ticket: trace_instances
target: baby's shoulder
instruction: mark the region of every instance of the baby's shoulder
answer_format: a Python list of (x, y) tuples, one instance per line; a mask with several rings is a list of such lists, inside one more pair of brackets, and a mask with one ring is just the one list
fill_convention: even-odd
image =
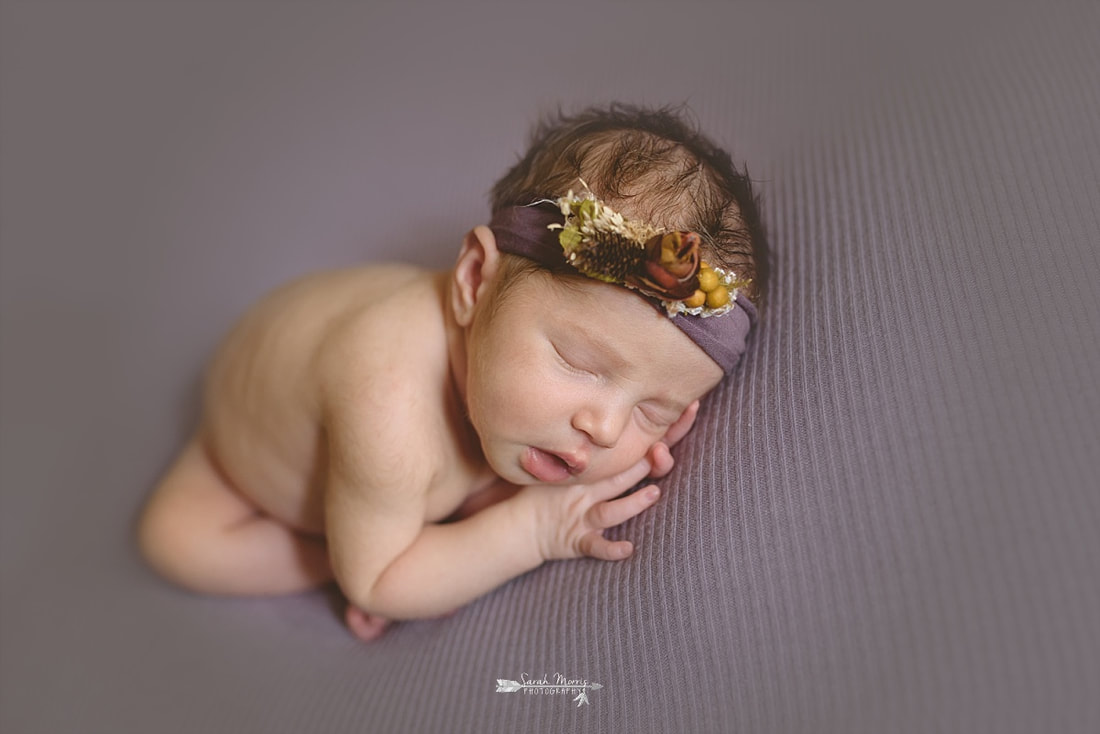
[(376, 266), (359, 270), (349, 285), (361, 297), (348, 299), (349, 306), (329, 321), (319, 347), (320, 358), (327, 361), (327, 368), (339, 375), (351, 370), (367, 369), (371, 372), (403, 366), (405, 372), (440, 352), (445, 355), (445, 349), (441, 349), (445, 340), (443, 301), (445, 282), (440, 274), (406, 266)]
[[(316, 355), (315, 370), (322, 402), (322, 415), (332, 416), (334, 411), (342, 415), (341, 419), (367, 425), (385, 425), (390, 429), (398, 429), (396, 421), (420, 422), (427, 419), (432, 399), (449, 372), (443, 305), (445, 282), (441, 274), (410, 268), (386, 267), (364, 270), (361, 286), (374, 294), (329, 323)], [(411, 408), (415, 405), (424, 408), (421, 412)]]

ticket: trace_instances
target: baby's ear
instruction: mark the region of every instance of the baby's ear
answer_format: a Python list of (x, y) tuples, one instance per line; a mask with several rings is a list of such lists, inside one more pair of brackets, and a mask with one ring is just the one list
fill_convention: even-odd
[(487, 292), (500, 267), (500, 257), (492, 230), (485, 226), (478, 226), (466, 234), (453, 273), (451, 304), (457, 323), (464, 327), (471, 323), (475, 307)]

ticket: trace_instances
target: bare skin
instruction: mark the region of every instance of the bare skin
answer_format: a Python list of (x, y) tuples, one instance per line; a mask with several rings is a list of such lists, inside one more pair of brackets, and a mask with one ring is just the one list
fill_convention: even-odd
[(606, 560), (626, 559), (634, 548), (629, 541), (610, 542), (601, 534), (653, 505), (657, 491), (622, 493), (646, 477), (661, 477), (673, 467), (669, 447), (690, 430), (700, 398), (721, 379), (721, 370), (662, 316), (624, 289), (593, 282), (578, 293), (554, 286), (549, 275), (516, 285), (493, 310), (501, 263), (490, 231), (480, 226), (468, 234), (455, 269), (441, 273), (400, 266), (360, 268), (312, 275), (275, 291), (247, 313), (222, 343), (205, 376), (201, 425), (144, 507), (138, 533), (143, 554), (160, 575), (201, 593), (247, 595), (294, 593), (336, 580), (349, 601), (346, 622), (353, 633), (366, 640), (380, 635), (389, 620), (443, 615), (548, 560), (586, 555)]

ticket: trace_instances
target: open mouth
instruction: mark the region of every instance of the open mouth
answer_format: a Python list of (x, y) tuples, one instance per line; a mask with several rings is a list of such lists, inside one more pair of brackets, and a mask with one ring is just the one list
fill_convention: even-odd
[(555, 453), (534, 447), (529, 447), (523, 454), (520, 461), (521, 467), (529, 474), (540, 482), (559, 482), (583, 471), (584, 467), (583, 463), (576, 462)]

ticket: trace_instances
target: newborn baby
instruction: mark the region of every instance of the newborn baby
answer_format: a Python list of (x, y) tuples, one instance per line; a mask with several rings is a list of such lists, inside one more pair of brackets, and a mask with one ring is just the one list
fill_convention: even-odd
[(219, 348), (205, 377), (201, 425), (147, 502), (138, 531), (141, 550), (153, 569), (177, 584), (202, 593), (262, 595), (301, 591), (335, 580), (348, 600), (346, 620), (352, 632), (366, 641), (380, 634), (389, 620), (442, 615), (549, 560), (583, 556), (616, 561), (632, 554), (632, 543), (605, 539), (602, 532), (648, 509), (659, 498), (656, 486), (623, 495), (646, 477), (661, 477), (673, 467), (669, 448), (691, 428), (700, 399), (737, 365), (756, 312), (754, 306), (766, 275), (766, 248), (750, 183), (723, 152), (672, 112), (615, 105), (551, 119), (537, 127), (526, 155), (492, 189), (493, 220), (466, 233), (454, 269), (438, 273), (408, 266), (372, 266), (312, 275), (278, 289), (245, 314)]

